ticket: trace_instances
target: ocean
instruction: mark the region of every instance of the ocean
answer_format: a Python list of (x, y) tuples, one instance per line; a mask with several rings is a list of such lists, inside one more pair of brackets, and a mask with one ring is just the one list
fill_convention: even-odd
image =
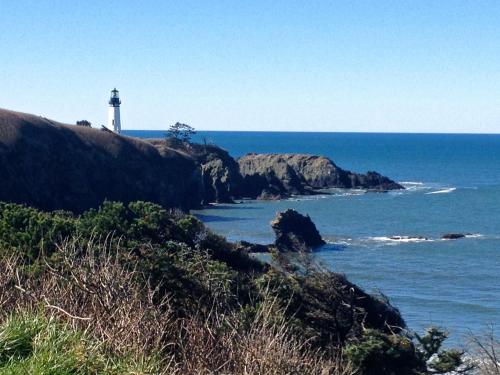
[[(485, 332), (492, 323), (496, 334), (500, 337), (500, 135), (435, 134), (334, 133), (238, 132), (214, 132), (198, 132), (194, 140), (215, 143), (237, 157), (249, 152), (266, 153), (307, 153), (327, 156), (342, 168), (358, 172), (374, 170), (403, 184), (407, 190), (384, 193), (366, 193), (362, 191), (333, 190), (328, 194), (295, 197), (280, 201), (246, 201), (232, 205), (221, 205), (193, 212), (216, 232), (226, 236), (230, 240), (245, 240), (260, 243), (271, 243), (274, 237), (268, 224), (278, 211), (291, 207), (310, 216), (328, 243), (313, 255), (331, 270), (342, 273), (369, 292), (382, 293), (400, 310), (410, 329), (421, 332), (430, 325), (442, 327), (450, 333), (448, 345), (462, 345), (468, 334)], [(128, 131), (127, 134), (142, 137), (163, 137), (164, 131)], [(441, 235), (455, 232), (468, 234), (466, 238), (457, 240), (442, 240)]]

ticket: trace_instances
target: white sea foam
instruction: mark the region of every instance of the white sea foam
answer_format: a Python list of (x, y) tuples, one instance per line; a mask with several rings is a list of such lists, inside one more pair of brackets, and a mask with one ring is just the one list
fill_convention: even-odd
[(425, 242), (434, 241), (433, 239), (417, 236), (389, 236), (391, 237), (385, 236), (378, 236), (374, 237), (369, 237), (368, 239), (372, 241), (378, 242), (393, 243), (408, 243)]
[(435, 188), (432, 184), (428, 184), (423, 182), (413, 181), (405, 181), (401, 182), (398, 182), (406, 189), (398, 192), (412, 192), (424, 190), (429, 190)]
[[(373, 246), (375, 243), (381, 246), (385, 245), (388, 246), (409, 243), (434, 242), (439, 241), (449, 241), (440, 237), (436, 237), (432, 238), (420, 236), (405, 236), (394, 235), (392, 236), (377, 236), (361, 238), (357, 239), (349, 238), (328, 237), (324, 238), (327, 244), (337, 246), (352, 246), (350, 245), (359, 246)], [(465, 238), (475, 239), (476, 238), (485, 238), (483, 234), (477, 233), (469, 233), (465, 234)], [(499, 235), (498, 239), (500, 239)]]
[(479, 233), (475, 233), (471, 234), (466, 234), (465, 237), (468, 238), (479, 238), (484, 237), (484, 235)]
[(456, 190), (455, 186), (450, 188), (448, 188), (440, 190), (429, 192), (425, 194), (443, 194), (450, 193)]
[(290, 201), (293, 201), (297, 202), (302, 201), (312, 201), (324, 199), (331, 197), (330, 195), (316, 195), (302, 196), (296, 195), (298, 196), (293, 196), (287, 199)]
[(364, 189), (350, 189), (330, 188), (332, 189), (328, 189), (324, 190), (327, 191), (330, 195), (331, 196), (339, 197), (340, 196), (349, 196), (366, 194), (367, 191)]
[(345, 246), (351, 245), (350, 239), (346, 240), (342, 240), (332, 241), (326, 240), (326, 242), (328, 245)]
[(364, 190), (353, 190), (349, 192), (344, 192), (336, 194), (334, 195), (339, 196), (353, 196), (362, 195), (366, 193), (366, 191)]
[(402, 185), (414, 185), (421, 186), (425, 184), (422, 182), (406, 181), (401, 181), (403, 182), (398, 182)]

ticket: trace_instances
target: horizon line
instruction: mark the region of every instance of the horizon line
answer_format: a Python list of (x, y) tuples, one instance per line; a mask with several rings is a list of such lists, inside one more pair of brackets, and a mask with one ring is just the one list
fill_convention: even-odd
[[(211, 130), (200, 129), (196, 132), (229, 132), (252, 133), (332, 133), (355, 134), (390, 134), (413, 135), (500, 135), (500, 132), (496, 133), (487, 133), (459, 132), (409, 132), (387, 131), (321, 131), (293, 130), (284, 131), (282, 130)], [(122, 133), (129, 131), (142, 131), (163, 132), (167, 132), (169, 129), (122, 129)]]

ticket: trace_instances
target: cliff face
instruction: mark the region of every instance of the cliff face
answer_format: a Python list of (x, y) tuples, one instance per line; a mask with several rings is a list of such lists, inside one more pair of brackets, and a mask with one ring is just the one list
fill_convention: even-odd
[(202, 200), (204, 204), (213, 203), (232, 203), (234, 198), (239, 198), (239, 193), (242, 181), (238, 163), (231, 157), (227, 151), (214, 145), (189, 144), (162, 139), (152, 139), (148, 141), (160, 150), (166, 147), (174, 148), (179, 151), (193, 158), (199, 166), (201, 174), (202, 186)]
[(105, 199), (126, 202), (137, 200), (145, 200), (154, 202), (166, 207), (178, 207), (186, 209), (198, 206), (201, 201), (200, 173), (194, 160), (188, 156), (168, 148), (160, 150), (147, 142), (94, 129), (62, 124), (36, 116), (0, 109), (0, 200), (26, 204), (46, 210), (64, 209), (78, 212), (100, 205)]
[(398, 189), (403, 189), (403, 187), (390, 179), (375, 172), (369, 172), (365, 174), (359, 174), (344, 170), (336, 165), (329, 159), (325, 157), (300, 154), (248, 154), (237, 160), (243, 177), (242, 195), (260, 199), (277, 199), (296, 194), (312, 194), (316, 189), (335, 188), (356, 188), (377, 191), (384, 191)]
[(337, 187), (342, 188), (359, 188), (380, 191), (404, 188), (393, 181), (375, 172), (357, 174), (339, 168), (330, 160), (324, 157), (296, 154), (249, 154), (236, 161), (224, 150), (216, 146), (176, 143), (166, 140), (141, 140), (90, 128), (62, 124), (41, 117), (0, 109), (0, 200), (26, 204), (46, 210), (64, 209), (78, 212), (100, 205), (105, 199), (126, 202), (137, 200), (146, 200), (160, 204), (165, 207), (178, 207), (187, 209), (214, 202), (232, 202), (234, 198), (280, 199), (297, 194), (313, 194), (317, 189)]

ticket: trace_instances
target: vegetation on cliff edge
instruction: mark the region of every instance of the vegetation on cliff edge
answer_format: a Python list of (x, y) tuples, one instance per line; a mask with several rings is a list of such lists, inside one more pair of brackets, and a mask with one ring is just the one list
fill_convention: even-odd
[[(196, 218), (146, 202), (118, 203), (106, 202), (98, 209), (92, 209), (78, 216), (62, 211), (46, 213), (24, 206), (0, 202), (0, 374), (30, 373), (79, 374), (103, 373), (158, 374), (204, 374), (219, 373), (242, 374), (416, 374), (438, 373), (461, 364), (461, 352), (441, 351), (439, 345), (422, 346), (423, 342), (433, 342), (434, 338), (428, 335), (412, 339), (406, 332), (404, 322), (398, 311), (386, 301), (367, 294), (340, 275), (313, 267), (293, 273), (260, 262), (209, 230)], [(432, 357), (433, 362), (428, 370), (426, 363)]]

